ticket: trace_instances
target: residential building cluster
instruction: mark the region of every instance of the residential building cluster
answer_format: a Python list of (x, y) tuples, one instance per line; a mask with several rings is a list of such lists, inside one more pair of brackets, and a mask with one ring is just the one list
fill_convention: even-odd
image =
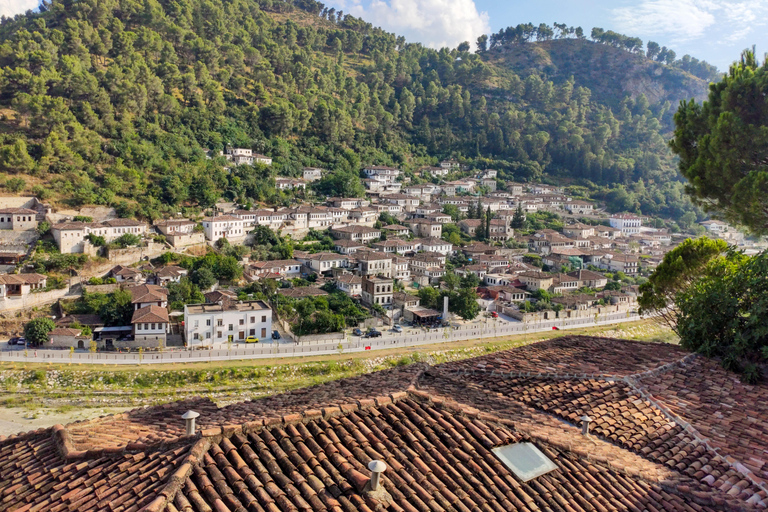
[[(541, 291), (557, 295), (552, 303), (562, 310), (583, 312), (611, 304), (629, 308), (636, 306), (637, 288), (622, 286), (604, 289), (608, 283), (607, 273), (634, 278), (653, 269), (682, 237), (649, 226), (646, 218), (630, 213), (606, 214), (597, 204), (569, 196), (562, 188), (544, 184), (526, 184), (501, 181), (496, 170), (488, 169), (468, 175), (458, 162), (447, 160), (434, 167), (422, 169), (419, 174), (433, 181), (413, 184), (397, 167), (365, 166), (360, 172), (367, 191), (365, 197), (330, 197), (320, 200), (298, 194), (293, 205), (282, 207), (220, 205), (206, 217), (160, 219), (151, 226), (139, 220), (110, 218), (87, 221), (51, 216), (48, 208), (36, 201), (0, 209), (0, 229), (20, 234), (33, 232), (44, 218), (51, 224), (51, 234), (61, 253), (92, 253), (95, 236), (108, 244), (129, 233), (147, 241), (160, 235), (169, 248), (178, 250), (226, 239), (232, 244), (248, 243), (253, 231), (261, 226), (299, 240), (312, 230), (323, 232), (333, 238), (333, 250), (307, 252), (296, 249), (291, 259), (264, 261), (243, 260), (245, 283), (269, 279), (281, 281), (318, 275), (316, 285), (295, 288), (288, 284), (278, 292), (285, 297), (299, 298), (325, 294), (319, 286), (328, 282), (371, 309), (383, 308), (391, 321), (401, 318), (418, 323), (433, 323), (443, 313), (424, 309), (411, 294), (419, 287), (440, 286), (449, 270), (460, 276), (476, 275), (481, 305), (488, 311), (503, 312), (515, 317), (533, 314), (525, 304), (536, 301)], [(130, 341), (125, 347), (164, 345), (169, 336), (181, 336), (189, 346), (211, 346), (269, 336), (272, 329), (272, 307), (259, 301), (238, 301), (224, 290), (200, 303), (186, 306), (182, 325), (169, 320), (166, 285), (180, 280), (188, 271), (175, 265), (149, 271), (135, 265), (117, 266), (107, 274), (117, 285), (130, 288), (133, 295), (142, 292), (130, 327), (98, 333), (99, 340)], [(0, 304), (46, 289), (48, 276), (30, 273), (0, 274)], [(564, 218), (563, 228), (520, 232), (512, 227), (517, 218), (541, 211), (556, 213)], [(275, 178), (277, 189), (306, 189), (307, 184), (323, 178), (325, 170), (307, 166), (299, 178)], [(271, 160), (248, 149), (232, 148), (220, 154), (236, 165), (258, 163), (271, 164)], [(702, 223), (710, 234), (736, 243), (743, 242), (743, 235), (723, 222), (713, 220)], [(16, 270), (24, 255), (0, 251), (0, 262)], [(54, 337), (60, 344), (69, 335), (61, 330)], [(78, 334), (67, 341), (80, 345)]]

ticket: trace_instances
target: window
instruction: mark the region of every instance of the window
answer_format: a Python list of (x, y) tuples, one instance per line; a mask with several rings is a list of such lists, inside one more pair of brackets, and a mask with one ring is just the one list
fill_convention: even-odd
[(151, 324), (151, 328), (152, 330), (156, 329), (156, 324), (154, 323)]
[(199, 325), (199, 320), (195, 320), (194, 322), (194, 326), (196, 329)]
[(254, 329), (250, 329), (249, 334), (251, 336), (255, 336), (256, 332), (256, 330)]
[(199, 340), (200, 338), (199, 339), (199, 335), (198, 333), (194, 333), (193, 335), (193, 339), (195, 340)]
[(253, 316), (251, 316), (250, 319), (250, 323), (254, 323), (256, 322), (256, 318)]
[(221, 327), (222, 325), (223, 327), (223, 319), (217, 319), (217, 326)]
[(228, 324), (228, 330), (231, 331), (234, 329), (233, 324)]
[(262, 320), (262, 322), (266, 322), (267, 317), (265, 316), (267, 315), (263, 315), (262, 318), (261, 322)]
[(212, 338), (211, 337), (211, 332), (206, 332), (205, 334), (205, 338), (208, 339)]
[(243, 318), (239, 319), (239, 325), (244, 325), (245, 321), (245, 319), (241, 319)]
[(223, 337), (222, 335), (222, 331), (217, 331), (217, 336), (218, 338), (222, 338)]
[(210, 319), (206, 319), (206, 326), (211, 326), (211, 321)]

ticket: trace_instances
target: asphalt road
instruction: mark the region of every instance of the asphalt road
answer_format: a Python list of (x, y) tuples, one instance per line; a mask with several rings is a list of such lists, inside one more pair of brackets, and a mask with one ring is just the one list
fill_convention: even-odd
[(331, 341), (293, 343), (284, 339), (274, 343), (244, 344), (234, 344), (229, 348), (201, 350), (167, 349), (163, 352), (125, 353), (76, 351), (72, 354), (67, 350), (37, 349), (7, 346), (5, 342), (0, 355), (0, 361), (94, 364), (151, 364), (235, 360), (339, 354), (415, 346), (471, 339), (491, 338), (518, 334), (550, 331), (554, 326), (561, 330), (611, 324), (637, 320), (641, 318), (638, 314), (614, 313), (601, 317), (599, 322), (595, 323), (594, 318), (585, 318), (526, 324), (502, 317), (497, 319), (490, 318), (454, 327), (432, 329), (404, 328), (404, 332), (382, 331), (383, 337), (364, 339), (349, 335), (345, 342)]

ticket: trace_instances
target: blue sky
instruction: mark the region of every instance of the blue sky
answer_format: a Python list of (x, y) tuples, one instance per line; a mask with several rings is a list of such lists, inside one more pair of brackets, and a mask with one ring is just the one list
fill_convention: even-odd
[(571, 26), (581, 26), (587, 35), (595, 26), (641, 38), (645, 42), (650, 40), (673, 49), (680, 58), (685, 54), (710, 62), (723, 71), (738, 57), (743, 49), (756, 44), (760, 59), (768, 49), (768, 0), (740, 1), (736, 0), (446, 0), (325, 0), (326, 4), (363, 18), (373, 24), (405, 36), (410, 41), (417, 41), (431, 47), (454, 46), (466, 39), (474, 43), (478, 35), (497, 31), (502, 28), (520, 23), (565, 23)]
[[(474, 0), (325, 0), (326, 4), (363, 18), (373, 24), (405, 36), (409, 41), (420, 42), (430, 47), (455, 46), (466, 39), (473, 44), (480, 34), (495, 32), (502, 28), (521, 23), (565, 23), (571, 26), (581, 26), (587, 34), (596, 26), (659, 43), (672, 49), (681, 57), (686, 54), (708, 61), (724, 71), (740, 54), (743, 49), (756, 44), (760, 59), (768, 49), (768, 0)], [(9, 16), (36, 8), (39, 0), (0, 0), (0, 15)]]

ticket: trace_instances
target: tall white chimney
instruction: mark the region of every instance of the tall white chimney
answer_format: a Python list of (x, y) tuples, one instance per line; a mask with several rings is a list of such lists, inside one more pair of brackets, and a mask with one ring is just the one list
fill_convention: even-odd
[(443, 321), (448, 321), (448, 314), (449, 298), (450, 297), (446, 296), (444, 298), (443, 313), (442, 317)]
[(194, 411), (188, 410), (183, 416), (182, 414), (182, 419), (184, 419), (186, 424), (186, 435), (190, 436), (195, 434), (195, 430), (196, 428), (195, 423), (195, 419), (201, 415)]
[(371, 491), (373, 492), (377, 491), (379, 486), (381, 474), (387, 469), (387, 465), (383, 461), (377, 460), (373, 460), (369, 463), (368, 468), (372, 471), (371, 475), (370, 486)]
[(590, 423), (592, 420), (589, 416), (585, 415), (580, 418), (580, 419), (582, 423), (582, 435), (587, 436), (589, 435), (589, 427)]

